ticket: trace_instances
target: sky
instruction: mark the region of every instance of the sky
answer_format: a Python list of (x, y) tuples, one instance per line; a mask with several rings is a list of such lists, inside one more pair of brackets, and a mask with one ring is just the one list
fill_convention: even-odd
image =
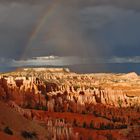
[(124, 72), (135, 71), (140, 73), (140, 65), (139, 67), (140, 59), (140, 26), (140, 0), (90, 0), (73, 0), (69, 1), (63, 0), (0, 0), (0, 71), (5, 71), (13, 67), (40, 66), (56, 66), (69, 67), (78, 72)]

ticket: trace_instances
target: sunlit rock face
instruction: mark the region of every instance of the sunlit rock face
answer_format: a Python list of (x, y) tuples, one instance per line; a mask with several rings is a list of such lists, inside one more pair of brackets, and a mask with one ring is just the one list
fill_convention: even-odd
[(129, 79), (127, 80), (132, 79), (138, 79), (138, 75), (134, 72), (130, 72), (132, 73), (125, 74), (122, 76), (120, 77), (122, 78)]
[[(140, 116), (140, 80), (139, 76), (135, 73), (121, 74), (78, 74), (62, 69), (51, 69), (42, 68), (38, 69), (25, 69), (10, 73), (6, 73), (0, 76), (0, 100), (8, 103), (8, 105), (20, 114), (26, 118), (32, 120), (37, 120), (45, 122), (46, 127), (50, 134), (48, 136), (49, 138), (56, 137), (54, 138), (74, 139), (80, 139), (84, 135), (80, 134), (82, 130), (78, 129), (82, 127), (90, 129), (88, 128), (93, 127), (92, 121), (94, 120), (94, 129), (100, 130), (109, 129), (117, 129), (121, 130), (124, 129), (129, 128), (129, 126), (138, 124), (138, 120)], [(85, 114), (87, 118), (84, 123), (82, 118)], [(59, 124), (64, 129), (57, 129)], [(77, 119), (76, 121), (74, 115), (78, 115)], [(66, 117), (59, 118), (62, 114)], [(106, 138), (106, 136), (102, 136), (102, 140)], [(93, 118), (88, 123), (89, 118)], [(44, 115), (43, 111), (48, 112)], [(76, 126), (76, 130), (73, 130)], [(51, 135), (54, 133), (55, 131), (55, 135)]]
[[(34, 105), (38, 103), (45, 104), (45, 97), (47, 94), (48, 98), (53, 98), (59, 94), (63, 97), (63, 93), (67, 93), (67, 100), (76, 102), (78, 104), (84, 105), (87, 103), (99, 104), (97, 103), (119, 107), (127, 107), (140, 104), (140, 96), (138, 95), (140, 82), (139, 77), (136, 73), (122, 74), (85, 74), (80, 75), (73, 73), (65, 73), (62, 69), (56, 68), (58, 69), (50, 68), (38, 68), (34, 69), (25, 69), (21, 70), (13, 75), (14, 76), (10, 75), (1, 77), (0, 82), (1, 98), (8, 99), (12, 99), (16, 101), (20, 100), (22, 104), (26, 104), (28, 98), (33, 101), (29, 103)], [(40, 98), (42, 99), (40, 102)]]

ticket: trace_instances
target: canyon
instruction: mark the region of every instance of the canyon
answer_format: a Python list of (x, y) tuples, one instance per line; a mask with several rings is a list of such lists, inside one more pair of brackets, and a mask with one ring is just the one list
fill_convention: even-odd
[[(0, 74), (0, 111), (3, 113), (0, 113), (0, 139), (5, 139), (9, 140), (16, 139), (22, 140), (26, 139), (51, 140), (139, 140), (140, 138), (140, 76), (133, 72), (126, 74), (104, 73), (80, 74), (72, 72), (67, 68), (24, 68), (22, 69), (18, 69), (12, 72)], [(12, 135), (7, 134), (7, 130), (12, 130)], [(11, 113), (13, 117), (10, 118)], [(24, 122), (25, 126), (22, 126)]]

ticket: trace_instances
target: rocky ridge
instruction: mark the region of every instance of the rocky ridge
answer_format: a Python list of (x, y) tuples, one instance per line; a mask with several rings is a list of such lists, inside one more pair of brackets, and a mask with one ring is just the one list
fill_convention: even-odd
[[(54, 117), (56, 112), (64, 112), (65, 114), (70, 113), (80, 115), (77, 119), (81, 118), (81, 114), (87, 114), (87, 117), (92, 114), (95, 116), (91, 122), (84, 121), (90, 126), (94, 119), (94, 129), (100, 130), (107, 129), (113, 129), (114, 131), (117, 129), (126, 129), (130, 126), (139, 124), (140, 112), (140, 80), (139, 76), (135, 73), (123, 74), (79, 74), (73, 73), (66, 69), (55, 69), (37, 68), (35, 69), (25, 69), (19, 70), (15, 72), (2, 74), (0, 78), (0, 100), (4, 101), (8, 103), (10, 107), (15, 108), (17, 112), (24, 116), (28, 119), (42, 120), (48, 124), (48, 120), (52, 125), (56, 122), (58, 118)], [(59, 120), (57, 121), (63, 122), (67, 128), (67, 123), (72, 124), (77, 127), (82, 127), (81, 121), (77, 124), (73, 118), (67, 118), (67, 115), (65, 115), (65, 120), (63, 117), (59, 119), (64, 119), (64, 122)], [(48, 114), (53, 113), (54, 113), (52, 118), (48, 115), (47, 118), (40, 112), (32, 110), (44, 110), (48, 112)], [(63, 136), (67, 139), (66, 137), (72, 137), (72, 130), (70, 135), (68, 132), (71, 130), (67, 130), (67, 135)], [(77, 137), (74, 139), (78, 139), (83, 135), (78, 133), (76, 128)], [(54, 137), (62, 136), (62, 134), (58, 134)], [(87, 125), (83, 124), (86, 129)], [(101, 120), (98, 120), (100, 116)], [(49, 137), (53, 137), (51, 134)], [(79, 132), (82, 131), (78, 129)], [(133, 116), (130, 114), (133, 113)]]

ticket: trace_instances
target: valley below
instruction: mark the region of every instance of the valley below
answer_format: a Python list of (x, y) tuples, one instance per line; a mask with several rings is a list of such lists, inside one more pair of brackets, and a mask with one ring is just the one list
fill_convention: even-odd
[(24, 68), (9, 72), (0, 74), (0, 140), (24, 140), (28, 139), (37, 140), (140, 140), (140, 76), (133, 72), (125, 74), (126, 73), (102, 73), (80, 74), (73, 72), (66, 68)]

